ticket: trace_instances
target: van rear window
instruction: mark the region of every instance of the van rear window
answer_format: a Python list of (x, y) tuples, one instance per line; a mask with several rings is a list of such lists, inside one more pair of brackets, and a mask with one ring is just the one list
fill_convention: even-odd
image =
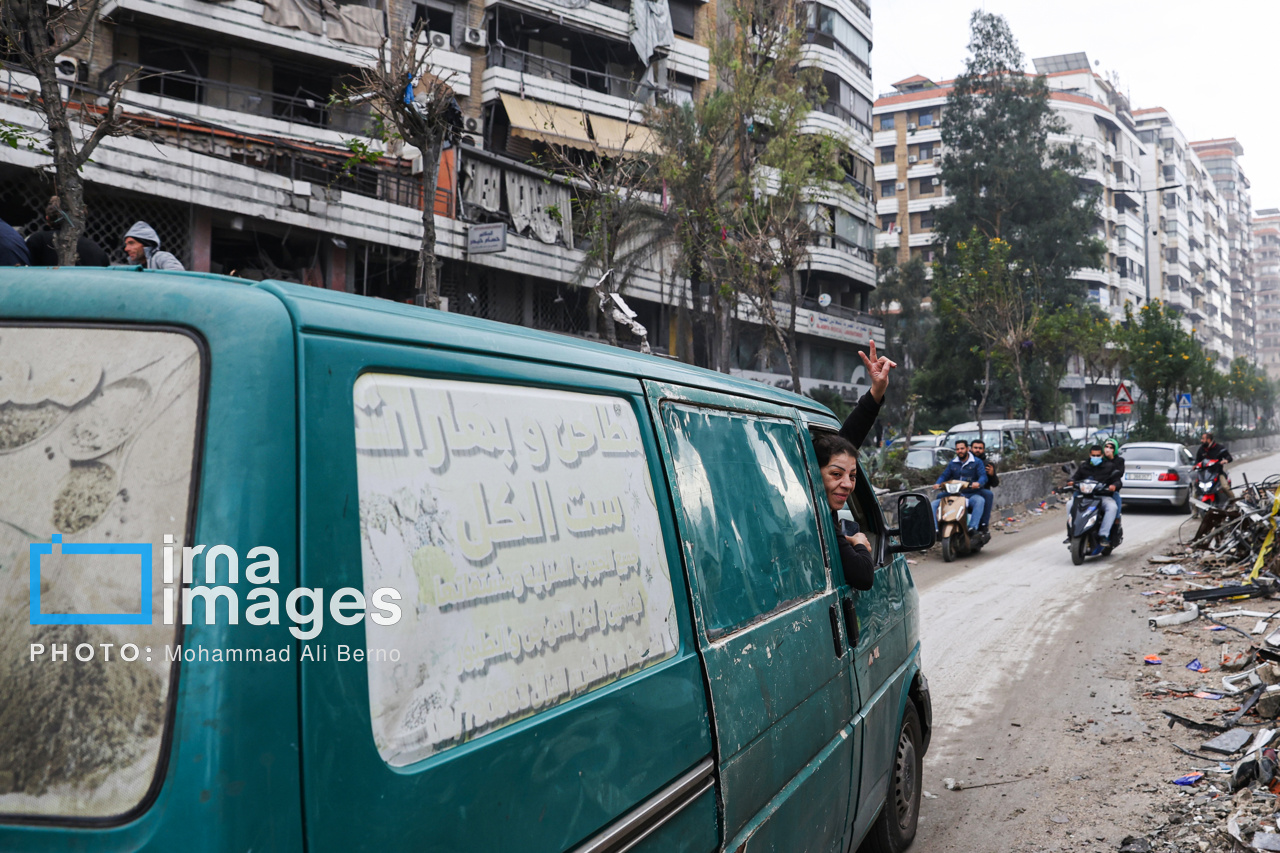
[(399, 592), (402, 617), (393, 624), (365, 624), (373, 740), (384, 762), (403, 766), (482, 736), (642, 670), (675, 654), (679, 638), (671, 583), (653, 485), (637, 419), (626, 399), (544, 389), (367, 373), (355, 382), (354, 396), (363, 576), (368, 598), (387, 587)]
[(199, 411), (201, 351), (192, 337), (178, 331), (81, 327), (0, 326), (0, 484), (0, 671), (0, 815), (51, 818), (106, 818), (124, 815), (141, 805), (159, 772), (172, 676), (164, 649), (175, 640), (176, 627), (162, 624), (161, 547), (167, 534), (180, 546), (186, 539)]

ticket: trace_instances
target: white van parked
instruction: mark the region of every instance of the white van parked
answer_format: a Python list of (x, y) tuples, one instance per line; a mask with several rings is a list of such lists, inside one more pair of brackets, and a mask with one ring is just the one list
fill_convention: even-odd
[(1050, 442), (1043, 425), (1037, 421), (1028, 422), (1021, 419), (983, 420), (980, 434), (978, 422), (967, 422), (955, 425), (946, 433), (945, 446), (953, 447), (955, 442), (962, 439), (969, 443), (980, 438), (985, 442), (987, 457), (992, 461), (998, 461), (1004, 453), (1010, 452), (1015, 446), (1025, 449), (1032, 458), (1043, 455), (1050, 447)]

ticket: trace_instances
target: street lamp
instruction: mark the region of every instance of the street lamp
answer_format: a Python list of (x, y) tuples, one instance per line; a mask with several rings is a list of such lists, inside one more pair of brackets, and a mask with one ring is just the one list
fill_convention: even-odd
[[(1150, 262), (1148, 241), (1149, 237), (1149, 223), (1148, 206), (1144, 197), (1143, 209), (1144, 261), (1144, 277), (1145, 303), (1150, 301)], [(1149, 193), (1181, 188), (1183, 185), (1175, 184), (1146, 190), (1136, 189), (1119, 189), (1120, 192), (1147, 194)]]

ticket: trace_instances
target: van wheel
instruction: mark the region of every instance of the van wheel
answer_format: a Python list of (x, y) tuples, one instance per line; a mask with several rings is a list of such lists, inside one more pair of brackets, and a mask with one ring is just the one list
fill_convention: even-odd
[(1084, 561), (1086, 542), (1086, 537), (1080, 536), (1071, 538), (1070, 548), (1072, 563), (1077, 566), (1082, 565)]
[(948, 536), (942, 540), (941, 544), (942, 554), (944, 562), (953, 562), (956, 558), (952, 536)]
[(859, 853), (900, 853), (910, 847), (916, 835), (919, 816), (922, 788), (922, 770), (921, 729), (918, 715), (913, 703), (909, 701), (906, 706), (897, 744), (890, 788), (884, 805), (865, 842), (860, 848)]

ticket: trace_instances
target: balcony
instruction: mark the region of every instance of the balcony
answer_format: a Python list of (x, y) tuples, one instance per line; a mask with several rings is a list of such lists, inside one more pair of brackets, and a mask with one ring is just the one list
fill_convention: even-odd
[[(366, 134), (373, 113), (367, 105), (358, 107), (330, 104), (328, 94), (304, 92), (288, 95), (228, 83), (194, 75), (172, 72), (127, 62), (117, 62), (102, 71), (97, 85), (101, 91), (135, 73), (144, 78), (131, 83), (129, 101), (145, 107), (181, 106), (192, 115), (217, 122), (224, 117), (217, 114), (226, 111), (269, 121), (240, 121), (266, 131), (277, 130), (272, 125), (276, 122), (313, 128), (325, 128), (345, 135)], [(185, 102), (181, 105), (163, 104), (164, 100)]]
[(128, 13), (162, 22), (171, 29), (176, 25), (202, 30), (214, 34), (221, 41), (232, 39), (289, 52), (297, 56), (357, 66), (373, 66), (377, 60), (377, 48), (357, 46), (303, 31), (264, 23), (264, 4), (253, 0), (226, 0), (222, 2), (205, 2), (201, 0), (104, 0), (99, 11), (101, 17), (123, 21), (121, 13)]
[[(873, 286), (876, 281), (872, 250), (856, 244), (839, 235), (819, 232), (814, 234), (806, 265), (807, 269), (811, 272), (853, 280), (863, 285)], [(853, 310), (830, 306), (833, 313)]]
[(482, 77), (482, 100), (488, 102), (504, 92), (568, 107), (582, 109), (626, 121), (638, 120), (645, 104), (652, 101), (655, 90), (653, 86), (640, 80), (640, 72), (627, 76), (579, 66), (531, 52), (494, 44), (489, 50), (487, 67)]
[(845, 126), (853, 131), (857, 137), (869, 142), (872, 137), (871, 128), (867, 125), (850, 110), (838, 103), (832, 101), (828, 101), (819, 105), (817, 110), (823, 114), (835, 118)]

